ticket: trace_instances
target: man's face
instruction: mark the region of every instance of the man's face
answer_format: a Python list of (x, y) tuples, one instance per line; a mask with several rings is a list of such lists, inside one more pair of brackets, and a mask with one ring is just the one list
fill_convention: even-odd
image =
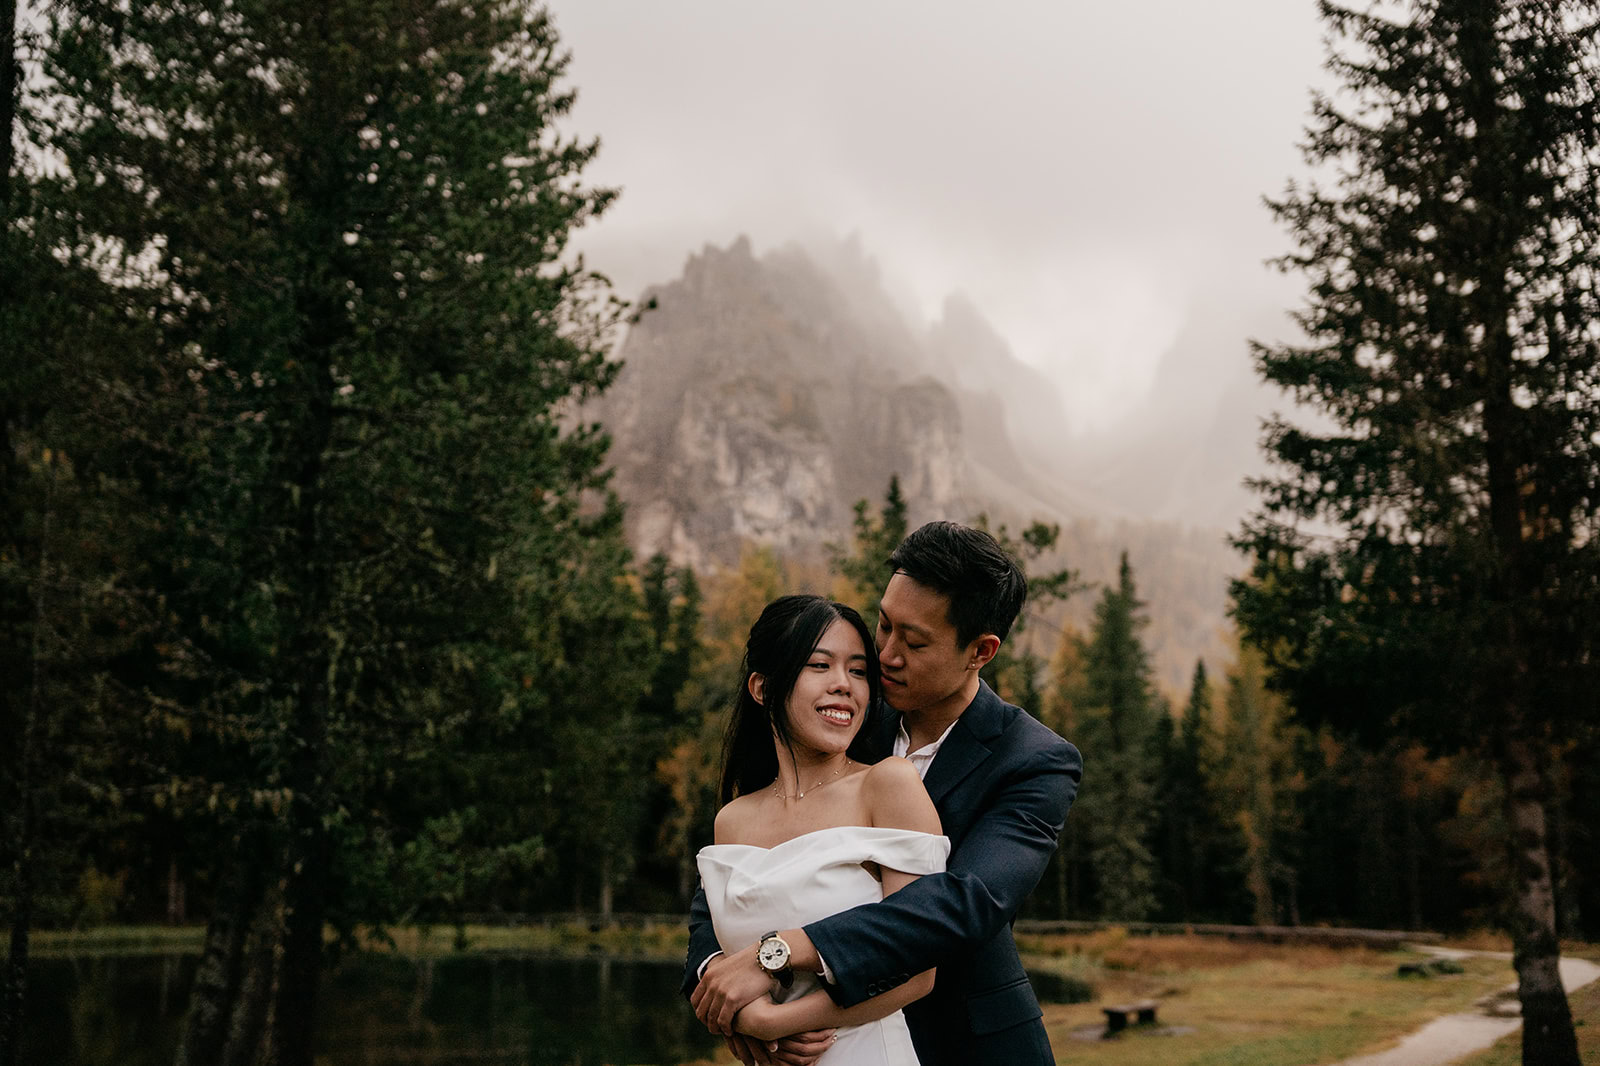
[(958, 694), (967, 682), (974, 648), (958, 644), (955, 628), (949, 620), (949, 598), (898, 572), (892, 576), (882, 598), (875, 640), (879, 651), (884, 700), (897, 711), (911, 713), (929, 708)]

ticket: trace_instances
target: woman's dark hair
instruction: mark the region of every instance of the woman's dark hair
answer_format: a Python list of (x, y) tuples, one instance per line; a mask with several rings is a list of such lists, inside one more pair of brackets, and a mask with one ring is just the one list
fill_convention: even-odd
[[(772, 737), (789, 747), (790, 739), (787, 702), (797, 680), (825, 632), (835, 621), (844, 620), (858, 632), (865, 650), (869, 696), (859, 737), (870, 726), (870, 718), (882, 692), (876, 646), (861, 616), (851, 607), (813, 595), (788, 595), (768, 603), (750, 631), (740, 675), (739, 689), (725, 737), (719, 795), (721, 804), (771, 785), (777, 779), (778, 765)], [(763, 701), (758, 703), (749, 692), (748, 678), (759, 673), (763, 680)]]
[(965, 646), (984, 633), (991, 633), (1004, 641), (1027, 596), (1027, 581), (1018, 563), (1004, 552), (996, 540), (985, 531), (947, 521), (928, 522), (905, 538), (887, 560), (891, 572), (901, 572), (918, 583), (944, 595), (949, 600), (948, 619), (955, 629), (958, 646)]

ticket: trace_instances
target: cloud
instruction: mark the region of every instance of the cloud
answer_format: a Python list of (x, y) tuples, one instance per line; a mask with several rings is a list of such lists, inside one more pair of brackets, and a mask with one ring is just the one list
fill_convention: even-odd
[[(928, 320), (951, 291), (964, 291), (1024, 358), (1057, 380), (1075, 418), (1098, 427), (1139, 416), (1161, 362), (1202, 300), (1213, 318), (1261, 321), (1294, 300), (1293, 287), (1272, 280), (1262, 263), (1288, 246), (1259, 201), (1301, 168), (1296, 148), (1312, 84), (1321, 84), (1321, 33), (1312, 3), (1239, 0), (1220, 5), (1164, 0), (1135, 5), (1047, 4), (1014, 0), (978, 7), (938, 0), (862, 4), (838, 0), (786, 5), (711, 0), (656, 5), (628, 0), (554, 0), (556, 22), (574, 56), (570, 75), (581, 96), (569, 125), (605, 142), (591, 178), (625, 187), (613, 213), (579, 239), (594, 265), (611, 272), (626, 294), (676, 275), (689, 251), (747, 233), (761, 250), (812, 234), (858, 234), (893, 286)], [(1229, 375), (1246, 357), (1245, 340), (1208, 332), (1208, 358)]]

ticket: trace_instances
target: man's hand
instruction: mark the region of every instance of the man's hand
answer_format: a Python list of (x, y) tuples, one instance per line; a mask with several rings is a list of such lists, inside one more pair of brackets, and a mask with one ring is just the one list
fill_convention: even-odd
[(716, 957), (707, 966), (689, 1000), (696, 1016), (714, 1035), (733, 1036), (733, 1018), (741, 1008), (771, 991), (773, 981), (759, 966), (757, 960), (758, 945), (753, 944), (741, 951)]

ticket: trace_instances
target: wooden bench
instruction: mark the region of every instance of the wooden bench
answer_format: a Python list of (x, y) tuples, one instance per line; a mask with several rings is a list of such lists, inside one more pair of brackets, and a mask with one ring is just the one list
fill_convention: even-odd
[(1101, 1008), (1107, 1019), (1106, 1036), (1126, 1030), (1130, 1025), (1153, 1025), (1156, 1021), (1156, 1012), (1158, 1004), (1154, 1001), (1147, 1000), (1129, 1004), (1108, 1006)]

